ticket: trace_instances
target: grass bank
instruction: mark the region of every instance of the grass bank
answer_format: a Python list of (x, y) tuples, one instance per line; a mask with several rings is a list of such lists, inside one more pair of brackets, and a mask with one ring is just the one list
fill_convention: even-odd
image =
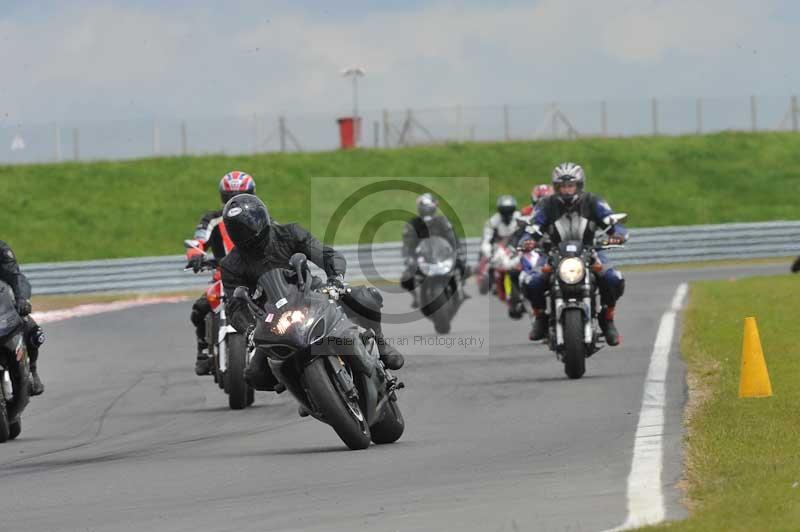
[[(330, 189), (333, 197), (365, 181), (345, 178), (419, 177), (460, 209), (465, 234), (477, 235), (498, 194), (511, 192), (523, 203), (533, 183), (546, 182), (553, 165), (566, 159), (582, 163), (588, 171), (588, 189), (602, 194), (617, 210), (631, 213), (630, 224), (636, 227), (796, 218), (797, 212), (793, 191), (800, 174), (800, 136), (789, 133), (729, 133), (704, 136), (609, 139), (449, 145), (388, 150), (359, 150), (344, 152), (158, 158), (119, 162), (69, 163), (0, 167), (0, 191), (5, 203), (0, 216), (1, 238), (12, 244), (23, 262), (90, 259), (181, 253), (181, 239), (189, 237), (202, 211), (218, 206), (216, 187), (220, 176), (233, 168), (248, 171), (258, 179), (258, 194), (268, 202), (276, 219), (317, 226), (326, 224), (311, 217)], [(375, 235), (365, 231), (360, 205), (343, 223), (336, 235), (337, 244), (365, 239), (398, 240), (399, 221), (377, 228)], [(413, 210), (413, 195), (397, 193), (388, 200), (376, 197), (361, 202), (373, 207), (402, 205), (405, 210)], [(474, 176), (487, 178), (485, 187), (476, 181), (423, 179), (427, 176), (448, 177)], [(313, 175), (338, 178), (334, 181), (312, 180)]]
[[(734, 281), (697, 282), (692, 285), (689, 306), (685, 315), (681, 350), (688, 364), (690, 387), (690, 404), (687, 411), (686, 460), (687, 497), (691, 511), (690, 519), (645, 530), (708, 531), (800, 530), (800, 384), (800, 326), (797, 321), (797, 297), (800, 292), (800, 277), (787, 275), (768, 278), (757, 278)], [(743, 324), (743, 317), (756, 316), (774, 393), (772, 398), (737, 399)]]

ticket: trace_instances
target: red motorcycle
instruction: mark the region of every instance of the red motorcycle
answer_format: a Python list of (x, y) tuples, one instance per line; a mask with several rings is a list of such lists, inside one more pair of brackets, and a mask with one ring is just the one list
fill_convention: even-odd
[[(227, 324), (224, 301), (225, 297), (220, 271), (214, 259), (209, 257), (203, 261), (201, 271), (213, 271), (212, 279), (205, 292), (206, 298), (212, 311), (206, 315), (206, 340), (212, 364), (212, 375), (216, 383), (228, 396), (230, 408), (236, 410), (243, 409), (254, 403), (254, 389), (244, 380), (244, 371), (253, 353), (248, 353), (246, 336), (237, 332), (232, 326)], [(185, 246), (201, 249), (191, 240), (186, 240)]]

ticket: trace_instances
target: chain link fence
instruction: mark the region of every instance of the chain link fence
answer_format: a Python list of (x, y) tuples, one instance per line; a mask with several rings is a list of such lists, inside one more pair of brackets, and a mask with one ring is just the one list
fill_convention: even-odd
[[(360, 147), (383, 148), (455, 142), (477, 142), (595, 137), (699, 134), (723, 131), (798, 131), (800, 111), (796, 96), (780, 97), (749, 96), (736, 99), (709, 98), (689, 99), (616, 100), (581, 102), (556, 102), (521, 105), (469, 106), (397, 110), (365, 110), (360, 112), (361, 124), (358, 143)], [(321, 151), (338, 149), (337, 115), (322, 113), (294, 113), (283, 115), (262, 114), (232, 117), (211, 117), (182, 120), (164, 118), (66, 124), (12, 124), (0, 121), (0, 164), (40, 163), (73, 160), (112, 160), (148, 157), (212, 154), (238, 154), (286, 151)]]

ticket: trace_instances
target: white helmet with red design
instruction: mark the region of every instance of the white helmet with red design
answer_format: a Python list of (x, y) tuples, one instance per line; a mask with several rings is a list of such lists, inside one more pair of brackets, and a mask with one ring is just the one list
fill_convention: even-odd
[(238, 171), (231, 171), (223, 176), (220, 182), (219, 187), (220, 196), (223, 206), (233, 197), (240, 194), (255, 194), (256, 184), (252, 176), (244, 172)]
[(553, 194), (553, 187), (548, 184), (540, 184), (533, 187), (531, 191), (531, 204), (535, 207), (541, 199), (542, 199)]

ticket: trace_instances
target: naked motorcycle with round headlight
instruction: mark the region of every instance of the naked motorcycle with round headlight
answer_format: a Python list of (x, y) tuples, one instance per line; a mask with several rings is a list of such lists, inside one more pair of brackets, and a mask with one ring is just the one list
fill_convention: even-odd
[[(549, 324), (549, 347), (564, 364), (566, 376), (576, 380), (585, 374), (585, 359), (604, 347), (604, 339), (598, 322), (599, 298), (597, 276), (602, 272), (602, 264), (597, 251), (623, 248), (623, 245), (609, 245), (602, 234), (595, 239), (594, 245), (586, 245), (579, 239), (565, 239), (551, 246), (547, 254), (546, 264), (542, 268), (542, 273), (549, 275), (549, 288), (547, 296), (547, 312)], [(625, 220), (628, 215), (621, 213), (612, 216), (610, 227)], [(575, 235), (567, 234), (567, 238)]]

